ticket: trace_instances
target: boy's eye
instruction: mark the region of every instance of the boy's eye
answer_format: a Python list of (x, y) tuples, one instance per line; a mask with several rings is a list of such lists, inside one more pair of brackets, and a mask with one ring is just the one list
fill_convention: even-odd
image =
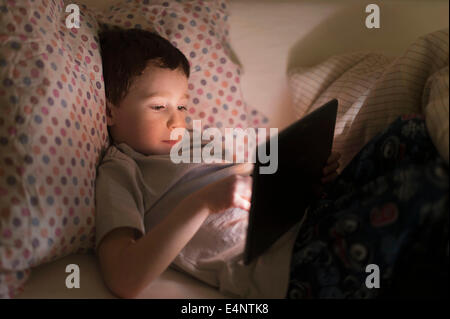
[(151, 106), (152, 109), (157, 110), (163, 109), (165, 106), (159, 105), (161, 106)]
[(178, 109), (183, 111), (187, 111), (187, 107), (185, 106), (178, 106)]

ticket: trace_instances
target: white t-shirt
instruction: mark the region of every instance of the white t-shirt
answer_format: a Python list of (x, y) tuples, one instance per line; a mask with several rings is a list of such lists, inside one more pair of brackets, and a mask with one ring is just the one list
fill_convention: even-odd
[[(191, 193), (211, 183), (233, 174), (248, 175), (252, 173), (253, 163), (173, 163), (169, 155), (145, 155), (135, 151), (125, 143), (111, 145), (106, 151), (97, 172), (96, 185), (96, 248), (105, 235), (115, 228), (132, 227), (142, 236), (164, 219), (181, 200)], [(300, 223), (295, 226), (278, 240), (265, 254), (248, 266), (243, 264), (243, 254), (248, 221), (248, 212), (237, 208), (230, 208), (222, 213), (210, 215), (172, 263), (171, 267), (189, 274), (217, 288), (223, 293), (234, 297), (255, 298), (284, 298), (288, 286), (290, 260), (292, 249)]]

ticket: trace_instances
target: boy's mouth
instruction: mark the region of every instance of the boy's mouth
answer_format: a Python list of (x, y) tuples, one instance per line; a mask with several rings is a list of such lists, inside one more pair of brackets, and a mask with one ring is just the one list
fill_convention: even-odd
[(179, 142), (179, 140), (163, 140), (162, 142), (172, 145), (173, 145)]

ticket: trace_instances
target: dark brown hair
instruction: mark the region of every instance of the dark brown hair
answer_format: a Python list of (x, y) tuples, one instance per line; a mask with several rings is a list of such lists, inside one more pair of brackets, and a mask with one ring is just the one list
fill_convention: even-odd
[(140, 75), (150, 61), (159, 67), (173, 70), (180, 68), (188, 78), (190, 73), (190, 68), (189, 63), (184, 54), (167, 40), (155, 33), (139, 29), (128, 29), (112, 28), (104, 25), (103, 30), (99, 34), (99, 38), (101, 53), (106, 96), (107, 100), (117, 106), (126, 95), (134, 78)]

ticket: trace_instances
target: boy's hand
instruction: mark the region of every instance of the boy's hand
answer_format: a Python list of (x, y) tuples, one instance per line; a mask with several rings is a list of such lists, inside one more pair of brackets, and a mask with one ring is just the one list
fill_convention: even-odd
[(191, 194), (188, 198), (204, 205), (208, 210), (210, 214), (220, 213), (229, 208), (233, 207), (237, 207), (247, 211), (250, 211), (251, 202), (250, 204), (252, 193), (252, 177), (248, 176), (242, 176), (235, 174), (237, 175), (232, 175), (208, 185)]
[(333, 181), (337, 178), (338, 174), (336, 170), (339, 168), (339, 164), (338, 160), (339, 160), (341, 156), (340, 153), (334, 152), (336, 153), (331, 153), (330, 157), (329, 157), (325, 166), (323, 170), (323, 176), (321, 180), (323, 184), (329, 183)]

